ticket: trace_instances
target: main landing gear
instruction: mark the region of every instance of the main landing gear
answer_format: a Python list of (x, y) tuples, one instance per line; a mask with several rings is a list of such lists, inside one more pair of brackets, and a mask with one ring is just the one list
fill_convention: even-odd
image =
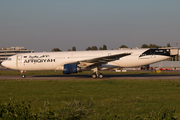
[(98, 74), (94, 73), (92, 75), (93, 80), (94, 79), (98, 77), (101, 79), (103, 78), (103, 74), (101, 73)]
[(25, 74), (24, 75), (25, 71), (21, 71), (21, 77), (24, 78), (27, 76)]
[(93, 79), (98, 78), (102, 79), (103, 78), (103, 74), (102, 73), (98, 73), (98, 68), (97, 67), (91, 70), (95, 71), (94, 72), (92, 75), (92, 77)]

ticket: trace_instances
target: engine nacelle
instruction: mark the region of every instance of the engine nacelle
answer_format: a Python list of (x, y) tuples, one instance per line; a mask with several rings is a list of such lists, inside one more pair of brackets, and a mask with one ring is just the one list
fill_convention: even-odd
[(76, 65), (78, 64), (75, 63), (71, 63), (73, 64), (66, 64), (64, 65), (64, 69), (63, 74), (66, 74), (77, 73), (81, 71), (81, 68)]

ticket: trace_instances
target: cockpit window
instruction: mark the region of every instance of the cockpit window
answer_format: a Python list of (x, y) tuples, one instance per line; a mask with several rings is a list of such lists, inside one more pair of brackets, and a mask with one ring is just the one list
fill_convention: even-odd
[(8, 62), (9, 61), (13, 60), (11, 58), (7, 58)]

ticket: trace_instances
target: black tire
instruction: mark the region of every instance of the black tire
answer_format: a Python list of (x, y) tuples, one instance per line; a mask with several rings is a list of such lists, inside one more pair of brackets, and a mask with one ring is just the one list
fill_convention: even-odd
[(103, 78), (103, 74), (101, 72), (99, 75), (100, 80), (101, 79)]
[(94, 73), (92, 75), (93, 80), (94, 79), (98, 76)]
[(23, 74), (22, 73), (21, 77), (24, 78), (27, 76)]

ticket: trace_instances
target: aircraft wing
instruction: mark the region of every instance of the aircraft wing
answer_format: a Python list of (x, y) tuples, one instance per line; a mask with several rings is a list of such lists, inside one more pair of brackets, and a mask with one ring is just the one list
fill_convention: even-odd
[(97, 66), (104, 64), (107, 64), (105, 63), (109, 62), (117, 60), (120, 60), (118, 59), (129, 55), (132, 53), (120, 53), (122, 54), (118, 54), (106, 56), (96, 58), (80, 61), (79, 62), (79, 66), (82, 67)]

